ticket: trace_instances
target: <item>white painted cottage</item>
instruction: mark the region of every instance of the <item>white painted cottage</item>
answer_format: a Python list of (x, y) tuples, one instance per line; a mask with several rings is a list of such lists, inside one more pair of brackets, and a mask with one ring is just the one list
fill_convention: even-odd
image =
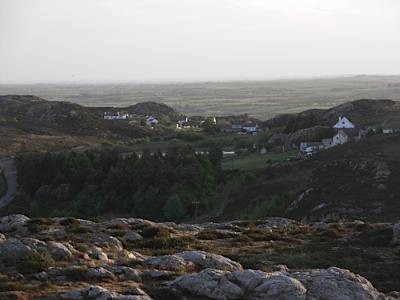
[(106, 120), (127, 120), (129, 119), (129, 115), (127, 114), (123, 114), (119, 112), (114, 112), (110, 111), (112, 112), (104, 112), (103, 117)]
[(158, 119), (152, 116), (146, 116), (146, 125), (148, 126), (152, 126), (150, 127), (157, 125), (159, 121), (157, 120)]
[(338, 146), (336, 145), (341, 145), (346, 143), (350, 140), (350, 136), (344, 131), (343, 130), (339, 130), (336, 135), (332, 138), (331, 147)]

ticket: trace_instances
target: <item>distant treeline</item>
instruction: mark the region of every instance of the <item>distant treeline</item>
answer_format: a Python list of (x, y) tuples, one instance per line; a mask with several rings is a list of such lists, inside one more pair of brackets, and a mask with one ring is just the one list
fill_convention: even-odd
[(75, 216), (80, 217), (96, 216), (108, 213), (113, 213), (158, 220), (168, 220), (179, 221), (192, 216), (198, 212), (204, 212), (212, 208), (217, 186), (221, 178), (221, 166), (222, 152), (218, 149), (212, 149), (208, 155), (198, 155), (190, 146), (171, 148), (166, 154), (145, 152), (141, 157), (135, 154), (124, 157), (113, 151), (90, 152), (80, 153), (73, 152), (59, 153), (39, 153), (20, 155), (16, 158), (19, 185), (21, 190), (20, 197), (27, 197), (30, 204), (30, 213), (34, 216)]

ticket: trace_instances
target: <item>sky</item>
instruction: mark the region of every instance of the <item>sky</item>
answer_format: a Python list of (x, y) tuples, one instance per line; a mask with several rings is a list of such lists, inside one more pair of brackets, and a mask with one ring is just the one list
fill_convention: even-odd
[(400, 0), (395, 0), (0, 0), (0, 83), (121, 82), (219, 81), (228, 80), (254, 80), (366, 74), (391, 75), (400, 74)]

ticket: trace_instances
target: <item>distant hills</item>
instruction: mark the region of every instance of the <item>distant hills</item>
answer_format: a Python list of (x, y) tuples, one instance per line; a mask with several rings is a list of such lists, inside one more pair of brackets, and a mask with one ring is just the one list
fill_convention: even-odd
[(89, 107), (82, 106), (74, 103), (58, 101), (49, 101), (32, 95), (7, 95), (0, 97), (0, 131), (2, 138), (0, 142), (0, 155), (11, 155), (23, 147), (34, 149), (57, 149), (66, 147), (79, 146), (115, 140), (141, 138), (152, 135), (152, 130), (137, 123), (123, 122), (104, 120), (103, 115), (104, 111), (121, 110), (138, 116), (153, 115), (159, 118), (173, 118), (178, 113), (167, 105), (153, 102), (139, 103), (125, 108)]
[[(217, 217), (222, 220), (240, 218), (244, 212), (251, 211), (262, 203), (279, 202), (279, 207), (275, 209), (266, 206), (260, 208), (262, 214), (287, 216), (315, 221), (321, 220), (336, 221), (342, 217), (378, 220), (396, 220), (400, 212), (398, 201), (400, 194), (398, 177), (400, 179), (400, 134), (383, 135), (378, 134), (364, 140), (332, 148), (317, 154), (313, 158), (276, 167), (267, 167), (253, 171), (249, 181), (235, 189), (227, 197), (227, 202)], [(122, 108), (104, 107), (86, 107), (68, 102), (48, 101), (34, 96), (0, 95), (0, 156), (13, 155), (21, 149), (36, 150), (58, 150), (124, 140), (139, 139), (154, 135), (154, 131), (136, 122), (103, 120), (103, 113), (107, 111), (123, 111), (136, 116), (152, 115), (160, 119), (173, 120), (179, 113), (167, 105), (154, 102), (140, 103)], [(280, 115), (262, 123), (270, 128), (272, 132), (285, 132), (298, 141), (304, 137), (335, 124), (339, 116), (345, 116), (358, 126), (400, 129), (400, 102), (389, 100), (374, 100), (362, 99), (339, 105), (329, 109), (319, 109), (307, 110), (301, 113)], [(229, 175), (235, 180), (247, 176), (233, 173)]]
[(400, 128), (400, 101), (384, 100), (378, 100), (362, 99), (339, 105), (329, 109), (317, 109), (307, 110), (301, 113), (289, 114), (283, 114), (275, 117), (265, 122), (264, 125), (272, 128), (277, 127), (284, 127), (287, 133), (292, 133), (301, 129), (317, 126), (332, 126), (332, 124), (336, 123), (339, 116), (346, 116), (359, 126), (368, 127), (370, 126), (375, 127), (379, 126), (391, 128), (392, 127)]
[(266, 120), (282, 113), (296, 113), (311, 109), (327, 109), (357, 99), (389, 99), (400, 101), (400, 76), (369, 76), (352, 76), (299, 79), (287, 79), (263, 81), (208, 82), (188, 83), (146, 83), (78, 84), (16, 84), (10, 85), (0, 84), (0, 95), (15, 94), (21, 95), (32, 94), (48, 100), (66, 101), (86, 106), (101, 107), (113, 106), (126, 107), (136, 103), (151, 101), (159, 103), (164, 103), (178, 111), (188, 115), (199, 115), (203, 116), (218, 115), (239, 115), (245, 112), (250, 116), (259, 119)]

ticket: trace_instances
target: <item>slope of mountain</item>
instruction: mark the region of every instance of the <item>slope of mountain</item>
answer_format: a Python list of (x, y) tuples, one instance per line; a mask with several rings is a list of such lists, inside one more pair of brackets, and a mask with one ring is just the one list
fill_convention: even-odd
[(22, 148), (28, 146), (31, 150), (44, 149), (55, 149), (74, 146), (84, 146), (88, 144), (99, 143), (113, 139), (122, 139), (142, 138), (153, 134), (149, 128), (125, 121), (114, 121), (104, 120), (103, 113), (110, 110), (123, 110), (134, 115), (153, 115), (160, 118), (167, 117), (171, 119), (178, 114), (171, 108), (166, 105), (150, 102), (141, 103), (125, 108), (85, 107), (71, 102), (47, 101), (39, 97), (28, 95), (8, 95), (0, 97), (0, 132), (2, 136), (0, 143), (0, 155), (11, 155)]
[(177, 113), (174, 109), (167, 105), (162, 103), (152, 102), (141, 102), (131, 106), (128, 106), (126, 109), (129, 113), (139, 115), (150, 115), (159, 118), (175, 118), (180, 113)]
[(317, 109), (309, 110), (296, 114), (285, 114), (277, 116), (265, 122), (265, 125), (272, 128), (277, 127), (281, 127), (285, 128), (285, 132), (290, 133), (294, 132), (298, 130), (315, 126), (330, 126), (335, 123), (340, 116), (346, 116), (356, 124), (365, 127), (390, 127), (400, 128), (400, 101), (384, 100), (375, 100), (363, 99), (342, 104), (327, 110)]
[(400, 134), (386, 135), (379, 134), (358, 142), (353, 142), (332, 148), (314, 155), (312, 159), (290, 162), (284, 165), (270, 166), (244, 174), (236, 173), (231, 174), (229, 178), (239, 183), (247, 176), (253, 179), (237, 187), (232, 187), (225, 199), (226, 205), (219, 217), (220, 220), (239, 218), (249, 218), (276, 215), (312, 221), (337, 221), (341, 219), (355, 220), (396, 221), (400, 213), (400, 204), (398, 200), (400, 196)]
[(103, 115), (96, 109), (84, 107), (74, 103), (49, 101), (33, 96), (21, 96), (12, 95), (8, 96), (0, 96), (0, 119), (3, 126), (8, 126), (23, 129), (53, 129), (62, 132), (77, 135), (84, 135), (107, 136), (112, 134), (141, 137), (145, 136), (149, 133), (146, 129), (135, 125), (131, 125), (125, 122), (109, 122), (103, 119)]

